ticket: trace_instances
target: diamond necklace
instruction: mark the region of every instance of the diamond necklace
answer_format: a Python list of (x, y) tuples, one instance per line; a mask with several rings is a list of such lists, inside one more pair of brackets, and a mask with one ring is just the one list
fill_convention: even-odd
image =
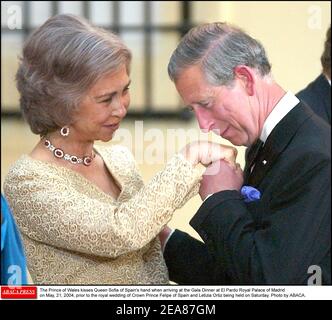
[(50, 140), (46, 139), (45, 140), (44, 144), (46, 148), (50, 150), (56, 158), (67, 160), (73, 164), (83, 164), (86, 166), (90, 166), (92, 161), (95, 157), (95, 152), (94, 154), (93, 152), (91, 156), (84, 156), (83, 158), (77, 157), (79, 156), (72, 155), (65, 153), (62, 149), (58, 148), (57, 148), (51, 144)]

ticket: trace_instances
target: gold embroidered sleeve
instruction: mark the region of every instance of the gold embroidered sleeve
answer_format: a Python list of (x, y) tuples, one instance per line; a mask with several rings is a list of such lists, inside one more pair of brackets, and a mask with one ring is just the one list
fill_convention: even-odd
[(123, 254), (140, 249), (151, 241), (171, 218), (174, 211), (184, 204), (183, 200), (197, 194), (202, 171), (198, 168), (193, 168), (191, 164), (184, 159), (182, 155), (175, 155), (162, 171), (157, 174), (150, 182), (143, 187), (129, 200), (123, 203), (102, 201), (80, 193), (56, 178), (47, 182), (44, 177), (32, 179), (24, 179), (20, 181), (10, 181), (5, 186), (5, 192), (14, 210), (18, 225), (23, 233), (35, 240), (54, 246), (93, 255), (116, 257)]

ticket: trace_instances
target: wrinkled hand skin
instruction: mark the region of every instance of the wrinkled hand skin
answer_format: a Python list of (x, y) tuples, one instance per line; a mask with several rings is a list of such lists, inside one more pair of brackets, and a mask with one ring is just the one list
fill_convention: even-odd
[(224, 145), (217, 143), (206, 141), (197, 141), (189, 144), (184, 147), (181, 152), (185, 157), (190, 162), (194, 165), (200, 163), (206, 167), (210, 165), (214, 162), (222, 159), (232, 164), (235, 164), (237, 153), (237, 149), (231, 146)]
[(239, 164), (230, 163), (225, 160), (221, 160), (212, 163), (207, 169), (203, 176), (200, 187), (199, 193), (203, 201), (208, 195), (222, 191), (227, 190), (235, 190), (239, 191), (243, 184), (243, 172)]

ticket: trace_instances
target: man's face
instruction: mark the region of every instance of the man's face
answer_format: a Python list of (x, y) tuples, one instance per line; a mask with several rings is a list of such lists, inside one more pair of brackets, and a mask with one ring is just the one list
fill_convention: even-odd
[(193, 66), (184, 70), (176, 82), (175, 85), (185, 104), (194, 111), (200, 127), (204, 131), (212, 131), (217, 134), (228, 140), (235, 145), (249, 145), (256, 139), (255, 130), (257, 124), (255, 124), (254, 110), (251, 105), (249, 97), (241, 78), (235, 78), (233, 85), (231, 87), (210, 85), (205, 78), (199, 66)]

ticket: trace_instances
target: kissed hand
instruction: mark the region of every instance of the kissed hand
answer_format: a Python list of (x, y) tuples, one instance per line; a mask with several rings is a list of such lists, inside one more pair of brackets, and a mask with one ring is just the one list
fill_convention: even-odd
[(235, 166), (235, 164), (237, 153), (237, 149), (233, 147), (207, 141), (196, 141), (198, 142), (193, 142), (189, 144), (181, 151), (188, 161), (195, 165), (199, 163), (207, 167), (216, 161), (221, 160), (228, 162), (231, 166)]
[(239, 164), (231, 164), (224, 160), (220, 160), (212, 163), (207, 169), (203, 176), (200, 187), (199, 193), (203, 201), (209, 194), (216, 193), (220, 191), (229, 190), (235, 190), (239, 191), (243, 184), (243, 172)]

